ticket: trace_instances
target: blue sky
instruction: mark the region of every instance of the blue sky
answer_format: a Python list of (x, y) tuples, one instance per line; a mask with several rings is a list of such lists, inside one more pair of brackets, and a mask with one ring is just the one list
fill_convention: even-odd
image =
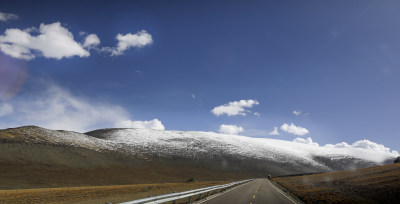
[[(161, 125), (169, 130), (219, 131), (222, 124), (242, 127), (242, 135), (292, 140), (298, 137), (309, 137), (321, 144), (345, 142), (350, 144), (358, 140), (367, 139), (399, 151), (400, 145), (397, 141), (400, 121), (400, 11), (400, 2), (392, 1), (170, 1), (117, 1), (109, 2), (71, 1), (60, 2), (50, 1), (1, 1), (0, 6), (0, 42), (3, 46), (0, 56), (0, 128), (32, 124), (57, 129), (71, 129), (81, 131), (105, 127)], [(6, 29), (16, 29), (33, 37), (43, 34), (40, 28), (41, 24), (61, 32), (63, 28), (72, 35), (74, 42), (65, 44), (76, 47), (67, 52), (65, 47), (44, 53), (59, 42), (40, 41), (23, 44), (20, 39), (11, 39), (16, 33), (7, 34)], [(245, 115), (216, 115), (211, 112), (215, 107), (241, 100), (253, 100), (259, 103), (246, 108)], [(11, 51), (4, 51), (6, 46), (14, 46), (12, 52), (24, 48), (29, 50), (29, 56), (12, 56)], [(84, 47), (85, 39), (93, 33), (100, 42)], [(143, 38), (141, 42), (117, 40), (117, 35)], [(309, 133), (301, 135), (297, 131), (304, 127)], [(270, 135), (276, 126), (280, 135)], [(127, 43), (128, 47), (119, 47), (118, 42)], [(293, 123), (294, 132), (287, 129)], [(293, 114), (294, 110), (302, 112), (298, 115)], [(142, 34), (151, 35), (151, 40)]]

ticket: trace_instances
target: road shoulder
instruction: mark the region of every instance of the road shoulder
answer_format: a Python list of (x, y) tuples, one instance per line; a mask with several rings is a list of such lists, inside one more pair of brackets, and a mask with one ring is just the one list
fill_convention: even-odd
[(274, 187), (289, 199), (295, 203), (302, 204), (306, 204), (301, 200), (293, 193), (281, 185), (277, 182), (272, 180), (269, 180)]

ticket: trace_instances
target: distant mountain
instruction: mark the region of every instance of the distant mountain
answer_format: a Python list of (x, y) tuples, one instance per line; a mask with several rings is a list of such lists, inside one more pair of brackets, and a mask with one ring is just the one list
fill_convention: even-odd
[(396, 155), (367, 149), (349, 147), (345, 148), (323, 147), (281, 140), (220, 134), (208, 132), (163, 131), (143, 129), (102, 129), (84, 133), (50, 130), (33, 126), (22, 127), (0, 130), (0, 183), (4, 184), (0, 188), (6, 189), (21, 185), (27, 187), (57, 186), (76, 185), (103, 185), (137, 183), (176, 182), (194, 178), (198, 180), (223, 180), (265, 176), (269, 174), (278, 175), (333, 171), (351, 169), (374, 166), (393, 162)]

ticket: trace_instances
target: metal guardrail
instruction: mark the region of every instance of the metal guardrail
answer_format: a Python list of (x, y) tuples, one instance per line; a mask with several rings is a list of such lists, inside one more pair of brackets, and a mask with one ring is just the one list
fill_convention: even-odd
[(175, 201), (185, 199), (187, 198), (189, 203), (192, 201), (192, 197), (199, 196), (199, 199), (202, 199), (202, 194), (208, 193), (205, 197), (218, 191), (224, 190), (251, 181), (255, 179), (249, 179), (247, 180), (246, 180), (234, 182), (227, 184), (219, 185), (208, 187), (192, 190), (183, 192), (167, 194), (158, 196), (135, 200), (121, 203), (119, 204), (159, 204), (168, 202), (172, 202), (175, 203)]

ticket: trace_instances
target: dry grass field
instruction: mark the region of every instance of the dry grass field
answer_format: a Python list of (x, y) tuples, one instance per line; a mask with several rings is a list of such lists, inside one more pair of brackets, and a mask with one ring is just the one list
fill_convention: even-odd
[(351, 171), (345, 171), (290, 177), (279, 177), (272, 179), (295, 195), (306, 203), (400, 203), (400, 164), (391, 164), (388, 165), (359, 169)]
[(0, 203), (8, 203), (6, 204), (15, 203), (83, 203), (88, 204), (112, 202), (111, 203), (121, 202), (153, 196), (175, 192), (179, 192), (188, 190), (227, 183), (229, 181), (212, 181), (210, 182), (173, 183), (153, 184), (120, 185), (112, 186), (98, 186), (62, 188), (25, 189), (21, 190), (0, 190)]

